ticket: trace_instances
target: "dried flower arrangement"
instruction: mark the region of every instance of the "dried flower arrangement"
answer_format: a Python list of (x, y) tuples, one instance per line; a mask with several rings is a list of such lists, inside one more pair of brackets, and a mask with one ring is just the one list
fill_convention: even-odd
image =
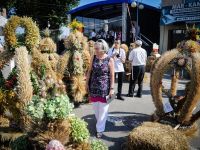
[(85, 82), (84, 80), (85, 74), (88, 69), (90, 62), (90, 56), (88, 47), (87, 40), (83, 35), (83, 34), (78, 31), (74, 31), (76, 32), (71, 33), (67, 39), (65, 39), (65, 46), (68, 50), (67, 52), (62, 59), (66, 57), (68, 61), (69, 62), (63, 61), (63, 63), (68, 63), (64, 65), (65, 64), (60, 63), (59, 66), (64, 66), (61, 68), (65, 67), (64, 75), (63, 78), (65, 82), (66, 83), (70, 83), (70, 85), (67, 89), (69, 96), (72, 100), (76, 103), (82, 102), (84, 97), (86, 93), (85, 86)]
[[(72, 89), (72, 94), (75, 99), (81, 101), (84, 94), (85, 96), (84, 77), (84, 73), (87, 69), (86, 65), (83, 69), (83, 63), (84, 61), (82, 53), (83, 49), (86, 49), (87, 45), (82, 45), (80, 41), (77, 43), (71, 43), (74, 50), (71, 48), (70, 53), (64, 54), (64, 58), (55, 57), (56, 62), (52, 64), (50, 60), (52, 59), (49, 53), (55, 52), (55, 45), (52, 40), (47, 39), (42, 41), (39, 46), (39, 49), (36, 48), (38, 43), (39, 35), (38, 37), (39, 30), (30, 18), (22, 18), (15, 16), (11, 18), (11, 19), (5, 30), (7, 45), (9, 49), (0, 54), (0, 65), (1, 63), (0, 70), (13, 57), (15, 52), (16, 69), (12, 72), (6, 81), (0, 73), (0, 83), (2, 83), (0, 89), (0, 105), (1, 103), (0, 115), (9, 118), (11, 126), (8, 126), (13, 130), (14, 124), (17, 129), (20, 129), (20, 133), (16, 132), (8, 133), (1, 132), (0, 135), (2, 139), (6, 139), (6, 141), (13, 140), (10, 145), (12, 149), (49, 149), (53, 148), (70, 149), (91, 149), (91, 144), (88, 139), (89, 135), (86, 124), (83, 120), (73, 117), (71, 113), (73, 106), (70, 102), (69, 98), (66, 94), (66, 90), (69, 85)], [(21, 46), (16, 36), (14, 36), (14, 31), (18, 25), (24, 26), (26, 30), (25, 43), (21, 43), (27, 47)], [(71, 72), (70, 72), (72, 84), (67, 83), (66, 86), (61, 79), (65, 77), (65, 73), (69, 65), (73, 65), (75, 69)], [(84, 39), (83, 35), (77, 32), (75, 38)], [(28, 50), (33, 57), (30, 63), (28, 59)], [(93, 147), (97, 147), (102, 144), (98, 144), (93, 143)], [(57, 140), (58, 147), (54, 147), (55, 140)], [(32, 36), (32, 41), (30, 41), (32, 32), (36, 32)], [(35, 25), (32, 29), (31, 25)], [(10, 33), (11, 26), (13, 28)], [(68, 58), (67, 61), (63, 59)], [(71, 64), (70, 60), (73, 60)]]
[[(31, 18), (25, 17), (21, 18), (17, 16), (12, 16), (8, 21), (8, 22), (5, 26), (4, 31), (6, 43), (9, 49), (9, 50), (13, 50), (18, 47), (21, 46), (26, 46), (28, 51), (31, 51), (35, 45), (39, 44), (40, 35), (39, 33), (39, 29), (36, 24)], [(17, 27), (19, 27), (20, 26), (26, 29), (25, 41), (20, 41), (20, 43), (17, 39), (15, 31)]]
[(33, 57), (32, 62), (32, 68), (33, 66), (34, 70), (37, 70), (36, 73), (37, 74), (39, 75), (40, 71), (40, 69), (42, 65), (46, 67), (46, 70), (48, 75), (52, 75), (53, 79), (56, 80), (57, 78), (57, 66), (59, 58), (58, 54), (56, 52), (56, 45), (53, 40), (49, 37), (50, 31), (47, 29), (46, 29), (43, 31), (45, 35), (45, 38), (42, 39), (39, 44), (39, 48), (37, 49), (33, 49), (32, 54)]
[[(156, 120), (162, 123), (168, 124), (174, 127), (179, 124), (181, 126), (177, 129), (186, 130), (194, 127), (194, 123), (200, 118), (199, 113), (193, 114), (193, 110), (194, 110), (196, 106), (200, 96), (200, 89), (199, 84), (200, 80), (199, 76), (200, 72), (200, 45), (197, 41), (189, 40), (187, 41), (183, 41), (178, 44), (176, 48), (163, 54), (161, 58), (155, 62), (151, 74), (151, 92), (156, 109), (154, 114), (154, 118), (156, 116)], [(185, 94), (182, 98), (176, 94), (177, 88), (178, 76), (180, 69), (184, 68), (187, 70), (190, 76), (191, 81), (187, 85), (185, 90)], [(162, 79), (165, 72), (171, 68), (173, 68), (174, 75), (172, 75), (171, 90), (167, 91), (164, 88), (162, 84)], [(164, 108), (162, 93), (165, 93), (169, 98), (169, 102), (173, 109), (173, 111), (165, 113)]]

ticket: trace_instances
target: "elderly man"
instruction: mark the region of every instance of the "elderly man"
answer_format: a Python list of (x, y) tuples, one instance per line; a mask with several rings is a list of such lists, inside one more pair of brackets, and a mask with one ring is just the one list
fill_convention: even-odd
[(142, 96), (142, 94), (143, 80), (145, 72), (145, 67), (147, 58), (147, 54), (146, 50), (141, 47), (142, 45), (142, 41), (140, 40), (136, 40), (135, 43), (136, 48), (135, 48), (130, 52), (129, 57), (129, 61), (133, 62), (132, 63), (132, 70), (130, 82), (129, 86), (129, 90), (127, 96), (129, 97), (133, 97), (133, 95), (136, 83), (138, 80), (138, 90), (136, 95), (134, 96), (141, 98)]

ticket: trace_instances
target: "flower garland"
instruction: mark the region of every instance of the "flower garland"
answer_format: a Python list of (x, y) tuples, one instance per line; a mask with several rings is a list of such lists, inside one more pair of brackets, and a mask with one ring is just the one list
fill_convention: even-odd
[[(13, 51), (16, 48), (20, 46), (25, 45), (27, 47), (28, 51), (31, 51), (35, 45), (39, 44), (40, 35), (39, 33), (39, 29), (35, 22), (33, 22), (33, 20), (31, 18), (25, 17), (22, 18), (17, 16), (12, 16), (11, 18), (5, 26), (4, 30), (5, 36), (5, 40), (7, 44), (9, 49)], [(17, 39), (16, 34), (15, 32), (18, 26), (20, 26), (24, 28), (25, 28), (26, 33), (25, 34), (25, 42), (24, 40), (21, 44)]]

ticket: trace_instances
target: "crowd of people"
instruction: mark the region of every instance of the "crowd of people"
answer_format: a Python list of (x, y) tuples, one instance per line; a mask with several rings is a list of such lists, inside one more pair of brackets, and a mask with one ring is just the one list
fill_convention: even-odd
[[(113, 44), (116, 39), (122, 40), (122, 29), (120, 28), (112, 28), (109, 30), (101, 29), (98, 31), (97, 31), (94, 29), (90, 31), (88, 39), (91, 40), (95, 41), (99, 39), (104, 39), (108, 44), (109, 45)], [(135, 42), (137, 38), (138, 36), (139, 38), (140, 32), (140, 26), (134, 24), (137, 24), (133, 21), (132, 20), (130, 32), (129, 36), (130, 40), (131, 41)]]
[(89, 34), (89, 39), (95, 41), (99, 39), (103, 39), (104, 40), (110, 45), (114, 42), (115, 39), (120, 39), (120, 41), (122, 37), (122, 33), (120, 29), (118, 29), (106, 31), (102, 29), (98, 31), (98, 32), (93, 29)]
[[(106, 122), (108, 113), (110, 99), (115, 99), (113, 98), (114, 92), (114, 87), (115, 79), (117, 79), (117, 85), (118, 83), (116, 99), (123, 100), (125, 99), (121, 96), (122, 92), (123, 81), (125, 69), (124, 64), (126, 60), (126, 57), (128, 57), (128, 61), (131, 63), (131, 76), (129, 84), (129, 88), (127, 96), (132, 98), (134, 92), (136, 83), (138, 83), (138, 90), (135, 96), (141, 98), (142, 94), (143, 80), (145, 72), (145, 67), (147, 59), (147, 55), (146, 51), (142, 47), (142, 41), (138, 40), (131, 44), (130, 47), (128, 56), (126, 54), (124, 49), (120, 47), (121, 43), (120, 40), (114, 40), (113, 47), (109, 49), (107, 42), (103, 39), (98, 39), (94, 44), (94, 54), (92, 57), (91, 64), (87, 74), (86, 87), (89, 93), (89, 97), (90, 101), (93, 105), (95, 115), (97, 122), (96, 124), (97, 138), (101, 138), (105, 129)], [(91, 40), (90, 42), (89, 44), (91, 44)]]

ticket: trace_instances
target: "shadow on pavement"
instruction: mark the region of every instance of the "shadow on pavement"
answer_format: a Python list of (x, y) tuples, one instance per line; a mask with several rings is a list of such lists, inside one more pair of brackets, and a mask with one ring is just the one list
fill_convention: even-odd
[(95, 115), (88, 115), (81, 118), (85, 120), (84, 121), (88, 123), (88, 129), (91, 135), (91, 136), (95, 136), (96, 134), (96, 120)]
[(146, 114), (136, 113), (130, 116), (125, 116), (123, 120), (123, 124), (129, 128), (131, 130), (137, 127), (142, 124), (142, 123), (147, 121), (151, 121), (151, 116)]
[[(142, 95), (151, 95), (151, 91), (149, 90), (143, 90), (142, 93)], [(134, 96), (135, 95), (137, 94), (137, 89), (138, 91), (137, 87), (134, 92)], [(128, 94), (122, 94), (122, 95), (125, 99), (127, 96), (126, 95)]]
[(142, 90), (142, 95), (151, 95), (151, 91), (149, 90)]
[[(122, 149), (121, 146), (126, 140), (126, 136), (127, 137), (129, 132), (134, 128), (140, 125), (144, 122), (146, 121), (150, 121), (150, 115), (143, 114), (139, 113), (123, 112), (109, 112), (108, 120), (107, 121), (105, 133), (102, 138), (105, 142), (113, 143), (109, 148), (109, 150), (118, 150)], [(94, 115), (89, 115), (82, 117), (88, 124), (88, 128), (91, 135), (93, 138), (96, 134), (96, 129), (95, 124), (96, 126), (96, 120)]]

